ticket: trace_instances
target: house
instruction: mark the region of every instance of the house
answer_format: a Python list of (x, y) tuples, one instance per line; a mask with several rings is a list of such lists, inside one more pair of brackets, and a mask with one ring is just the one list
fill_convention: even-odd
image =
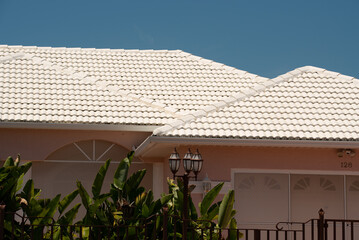
[(109, 176), (114, 172), (116, 163), (131, 149), (136, 149), (136, 157), (133, 170), (147, 168), (147, 173), (144, 184), (153, 190), (156, 196), (166, 190), (166, 178), (172, 176), (168, 166), (168, 158), (175, 146), (182, 157), (189, 147), (194, 151), (197, 147), (205, 160), (198, 178), (197, 187), (192, 193), (194, 199), (199, 202), (203, 194), (202, 181), (207, 175), (213, 184), (220, 181), (226, 182), (223, 192), (235, 188), (237, 216), (240, 226), (271, 226), (279, 221), (304, 221), (317, 216), (317, 211), (323, 207), (327, 217), (338, 218), (359, 219), (359, 210), (356, 206), (359, 196), (359, 99), (359, 80), (320, 68), (308, 66), (299, 68), (272, 79), (262, 77), (177, 50), (121, 50), (11, 46), (1, 45), (0, 53), (0, 159), (4, 160), (9, 155), (21, 154), (23, 161), (34, 161), (31, 175), (38, 187), (43, 188), (43, 196), (51, 196), (57, 192), (66, 193), (75, 188), (75, 180), (80, 179), (88, 189), (101, 163), (108, 158), (113, 158)]

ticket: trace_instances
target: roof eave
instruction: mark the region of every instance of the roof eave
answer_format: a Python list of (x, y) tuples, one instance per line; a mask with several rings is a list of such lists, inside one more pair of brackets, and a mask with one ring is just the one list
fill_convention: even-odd
[(96, 124), (74, 123), (54, 123), (32, 122), (0, 122), (0, 128), (5, 128), (12, 129), (16, 128), (23, 129), (41, 129), (64, 130), (84, 130), (107, 131), (122, 131), (145, 132), (154, 132), (152, 131), (160, 126), (148, 125), (132, 125), (124, 124), (120, 125), (112, 124)]
[(157, 145), (163, 143), (171, 143), (174, 145), (198, 145), (239, 146), (251, 146), (274, 147), (293, 147), (316, 148), (359, 148), (359, 141), (341, 141), (319, 140), (295, 140), (287, 139), (289, 140), (266, 139), (245, 139), (215, 138), (181, 137), (154, 136), (149, 136), (136, 150), (136, 156), (144, 156), (150, 150), (151, 146)]

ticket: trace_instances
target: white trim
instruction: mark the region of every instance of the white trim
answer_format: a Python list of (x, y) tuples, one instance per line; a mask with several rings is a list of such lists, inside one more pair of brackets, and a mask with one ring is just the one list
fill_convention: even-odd
[(93, 161), (93, 159), (92, 159), (80, 148), (76, 142), (74, 143), (73, 143), (78, 149), (89, 161)]
[(359, 171), (339, 171), (317, 170), (303, 170), (281, 169), (250, 169), (242, 168), (244, 169), (235, 168), (231, 168), (231, 185), (234, 190), (234, 175), (240, 173), (246, 173), (261, 174), (265, 173), (272, 174), (286, 174), (289, 176), (288, 187), (289, 185), (288, 194), (288, 202), (289, 200), (288, 209), (288, 215), (289, 221), (292, 221), (291, 210), (291, 175), (297, 175), (301, 174), (312, 175), (328, 175), (339, 176), (343, 177), (343, 190), (344, 196), (343, 194), (344, 215), (344, 219), (347, 219), (347, 192), (346, 180), (347, 176), (359, 176)]
[(343, 192), (344, 196), (343, 194), (344, 202), (344, 219), (347, 219), (347, 191), (346, 180), (346, 176), (348, 175), (343, 175)]
[[(102, 164), (106, 162), (104, 161), (92, 161), (80, 160), (41, 160), (37, 161), (31, 161), (37, 163), (38, 162), (55, 163), (88, 163), (97, 163)], [(149, 162), (136, 162), (132, 161), (131, 164), (152, 164)], [(111, 164), (116, 164), (120, 163), (120, 161), (111, 161)]]
[(290, 222), (292, 218), (291, 213), (291, 175), (289, 172), (288, 177), (288, 216), (287, 214), (288, 218), (287, 221)]
[(345, 175), (359, 176), (359, 171), (339, 171), (319, 170), (313, 170), (285, 169), (263, 169), (243, 168), (232, 168), (231, 171), (231, 176), (233, 180), (233, 178), (235, 173), (263, 173), (292, 174), (299, 174), (318, 175)]
[(336, 141), (314, 140), (286, 140), (264, 139), (251, 139), (217, 138), (209, 138), (187, 137), (172, 137), (154, 136), (152, 135), (142, 142), (136, 150), (136, 156), (143, 155), (147, 153), (151, 149), (152, 145), (159, 143), (168, 143), (188, 145), (195, 144), (199, 145), (238, 146), (251, 146), (274, 147), (296, 147), (319, 148), (359, 148), (359, 141)]
[(145, 132), (151, 132), (161, 126), (145, 125), (126, 125), (104, 124), (96, 124), (74, 123), (53, 123), (31, 122), (0, 122), (0, 128), (10, 128), (33, 129), (40, 129), (73, 130), (85, 130), (108, 131), (124, 131)]
[(92, 156), (93, 154), (92, 159), (94, 161), (96, 161), (96, 145), (95, 140), (91, 140), (93, 141), (93, 151), (92, 151), (93, 153)]
[(97, 161), (99, 161), (112, 147), (115, 146), (114, 142), (111, 146), (106, 149), (107, 150), (103, 152), (96, 160)]

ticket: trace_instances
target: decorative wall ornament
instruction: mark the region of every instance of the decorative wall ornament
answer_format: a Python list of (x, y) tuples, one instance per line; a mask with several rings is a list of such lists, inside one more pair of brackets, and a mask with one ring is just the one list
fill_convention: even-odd
[(337, 156), (340, 157), (348, 156), (350, 157), (354, 157), (356, 153), (355, 152), (353, 149), (339, 149), (337, 152)]

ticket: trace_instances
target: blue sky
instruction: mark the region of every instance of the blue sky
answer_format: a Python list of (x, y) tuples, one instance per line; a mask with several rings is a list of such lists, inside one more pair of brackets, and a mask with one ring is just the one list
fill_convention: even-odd
[(131, 49), (179, 49), (250, 72), (267, 77), (274, 77), (301, 66), (311, 65), (328, 69), (359, 78), (359, 0), (302, 0), (298, 1), (286, 0), (216, 0), (165, 0), (134, 0), (130, 1), (114, 0), (93, 1), (89, 0), (0, 0), (0, 44), (69, 47), (118, 48)]

